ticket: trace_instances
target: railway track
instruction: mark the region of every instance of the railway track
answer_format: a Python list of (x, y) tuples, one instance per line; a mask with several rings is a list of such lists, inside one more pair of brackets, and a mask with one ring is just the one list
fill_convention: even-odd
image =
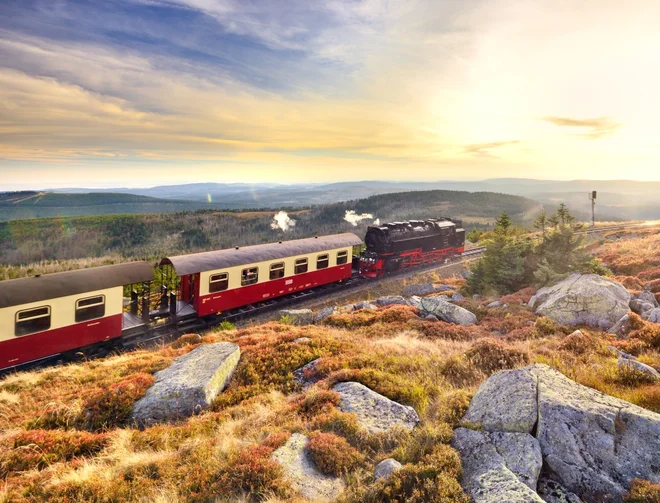
[[(246, 320), (257, 323), (271, 319), (274, 312), (290, 306), (303, 307), (316, 307), (325, 303), (333, 302), (363, 290), (367, 290), (384, 281), (394, 281), (426, 272), (441, 270), (451, 270), (477, 259), (485, 252), (485, 246), (466, 249), (461, 256), (446, 263), (437, 263), (391, 274), (382, 278), (366, 279), (355, 274), (349, 280), (298, 292), (284, 297), (246, 306), (218, 316), (180, 320), (175, 324), (156, 325), (144, 335), (121, 341), (113, 346), (102, 344), (88, 353), (59, 354), (12, 370), (24, 370), (28, 368), (37, 368), (84, 359), (91, 359), (105, 356), (110, 353), (150, 347), (169, 342), (186, 333), (205, 331), (212, 328), (225, 321), (242, 324)], [(648, 223), (642, 222), (585, 229), (575, 233), (593, 234), (638, 227), (649, 227)], [(6, 372), (0, 370), (0, 377)]]

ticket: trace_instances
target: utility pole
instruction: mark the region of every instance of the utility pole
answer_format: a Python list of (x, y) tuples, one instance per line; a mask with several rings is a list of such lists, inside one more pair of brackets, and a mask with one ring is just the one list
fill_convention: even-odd
[(593, 191), (589, 193), (589, 198), (591, 202), (592, 215), (591, 224), (591, 229), (595, 228), (595, 205), (596, 203), (597, 191)]

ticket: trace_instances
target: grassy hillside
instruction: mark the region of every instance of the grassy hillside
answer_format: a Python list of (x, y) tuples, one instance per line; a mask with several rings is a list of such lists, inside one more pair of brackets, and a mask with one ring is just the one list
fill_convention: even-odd
[[(583, 328), (581, 334), (571, 335), (573, 329), (536, 316), (524, 303), (533, 292), (529, 289), (502, 299), (510, 307), (489, 309), (484, 306), (492, 299), (466, 300), (461, 304), (478, 315), (478, 325), (466, 327), (420, 319), (413, 307), (397, 306), (332, 315), (322, 325), (298, 327), (276, 323), (206, 333), (202, 338), (186, 336), (171, 345), (149, 351), (143, 350), (95, 361), (10, 376), (0, 382), (0, 502), (13, 503), (93, 501), (103, 502), (302, 503), (280, 466), (270, 456), (294, 432), (309, 436), (311, 457), (322, 471), (344, 478), (347, 488), (339, 503), (468, 503), (460, 487), (461, 459), (449, 443), (478, 386), (492, 373), (537, 362), (548, 364), (577, 382), (660, 413), (660, 384), (617, 369), (617, 358), (606, 346), (613, 345), (635, 353), (642, 362), (660, 369), (660, 331), (657, 326), (635, 318), (639, 326), (626, 342), (596, 329)], [(210, 409), (177, 424), (165, 424), (137, 430), (128, 418), (132, 407), (154, 381), (154, 373), (169, 366), (174, 358), (202, 344), (228, 340), (241, 346), (241, 360), (229, 387), (214, 400)], [(354, 416), (338, 409), (339, 396), (330, 389), (335, 383), (354, 380), (398, 402), (414, 407), (422, 421), (412, 432), (399, 429), (373, 434), (362, 428)], [(405, 466), (386, 481), (373, 481), (373, 468), (379, 461), (392, 456)], [(305, 391), (295, 383), (292, 371), (317, 358), (322, 358), (307, 377), (318, 381)], [(641, 482), (626, 502), (655, 502), (660, 486)], [(293, 342), (302, 337), (309, 338), (307, 343)]]
[[(355, 227), (343, 220), (347, 209), (370, 214), (384, 222), (389, 221), (445, 216), (470, 219), (469, 227), (485, 225), (503, 211), (507, 211), (518, 221), (528, 219), (538, 207), (538, 203), (521, 197), (500, 194), (441, 191), (427, 191), (373, 196), (366, 199), (316, 207), (289, 213), (297, 223), (291, 230), (284, 232), (270, 228), (274, 211), (262, 212), (258, 211), (246, 212), (206, 211), (140, 215), (112, 215), (15, 220), (0, 223), (0, 264), (15, 265), (33, 262), (101, 257), (111, 255), (133, 258), (157, 259), (166, 255), (239, 246), (342, 232), (354, 232), (363, 238), (366, 227), (374, 221), (368, 218)], [(0, 278), (10, 276), (8, 272), (0, 270)]]

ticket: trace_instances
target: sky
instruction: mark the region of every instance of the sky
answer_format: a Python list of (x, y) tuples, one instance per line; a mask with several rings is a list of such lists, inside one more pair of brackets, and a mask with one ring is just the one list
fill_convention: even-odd
[(660, 180), (660, 29), (660, 1), (648, 0), (250, 0), (0, 0), (0, 189), (67, 187), (149, 186), (193, 182), (330, 182), (346, 180), (466, 180), (506, 177), (553, 179), (615, 179)]

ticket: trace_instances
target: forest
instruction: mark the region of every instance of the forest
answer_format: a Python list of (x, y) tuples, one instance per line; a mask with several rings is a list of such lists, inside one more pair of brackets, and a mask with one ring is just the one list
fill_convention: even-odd
[[(86, 266), (107, 263), (136, 259), (143, 259), (154, 262), (163, 256), (254, 244), (343, 232), (354, 232), (361, 237), (376, 218), (381, 222), (438, 217), (442, 216), (466, 220), (465, 228), (491, 229), (497, 216), (503, 212), (510, 214), (515, 222), (522, 224), (530, 223), (541, 208), (537, 202), (522, 197), (485, 192), (476, 193), (435, 190), (377, 195), (368, 198), (290, 211), (288, 216), (296, 222), (287, 232), (270, 227), (276, 210), (235, 212), (207, 210), (203, 211), (137, 215), (100, 215), (14, 220), (0, 223), (0, 265), (0, 279), (8, 279), (38, 272), (49, 272)], [(353, 210), (358, 214), (371, 214), (373, 218), (365, 218), (355, 226), (343, 219), (348, 210)], [(65, 262), (79, 259), (78, 264)]]

